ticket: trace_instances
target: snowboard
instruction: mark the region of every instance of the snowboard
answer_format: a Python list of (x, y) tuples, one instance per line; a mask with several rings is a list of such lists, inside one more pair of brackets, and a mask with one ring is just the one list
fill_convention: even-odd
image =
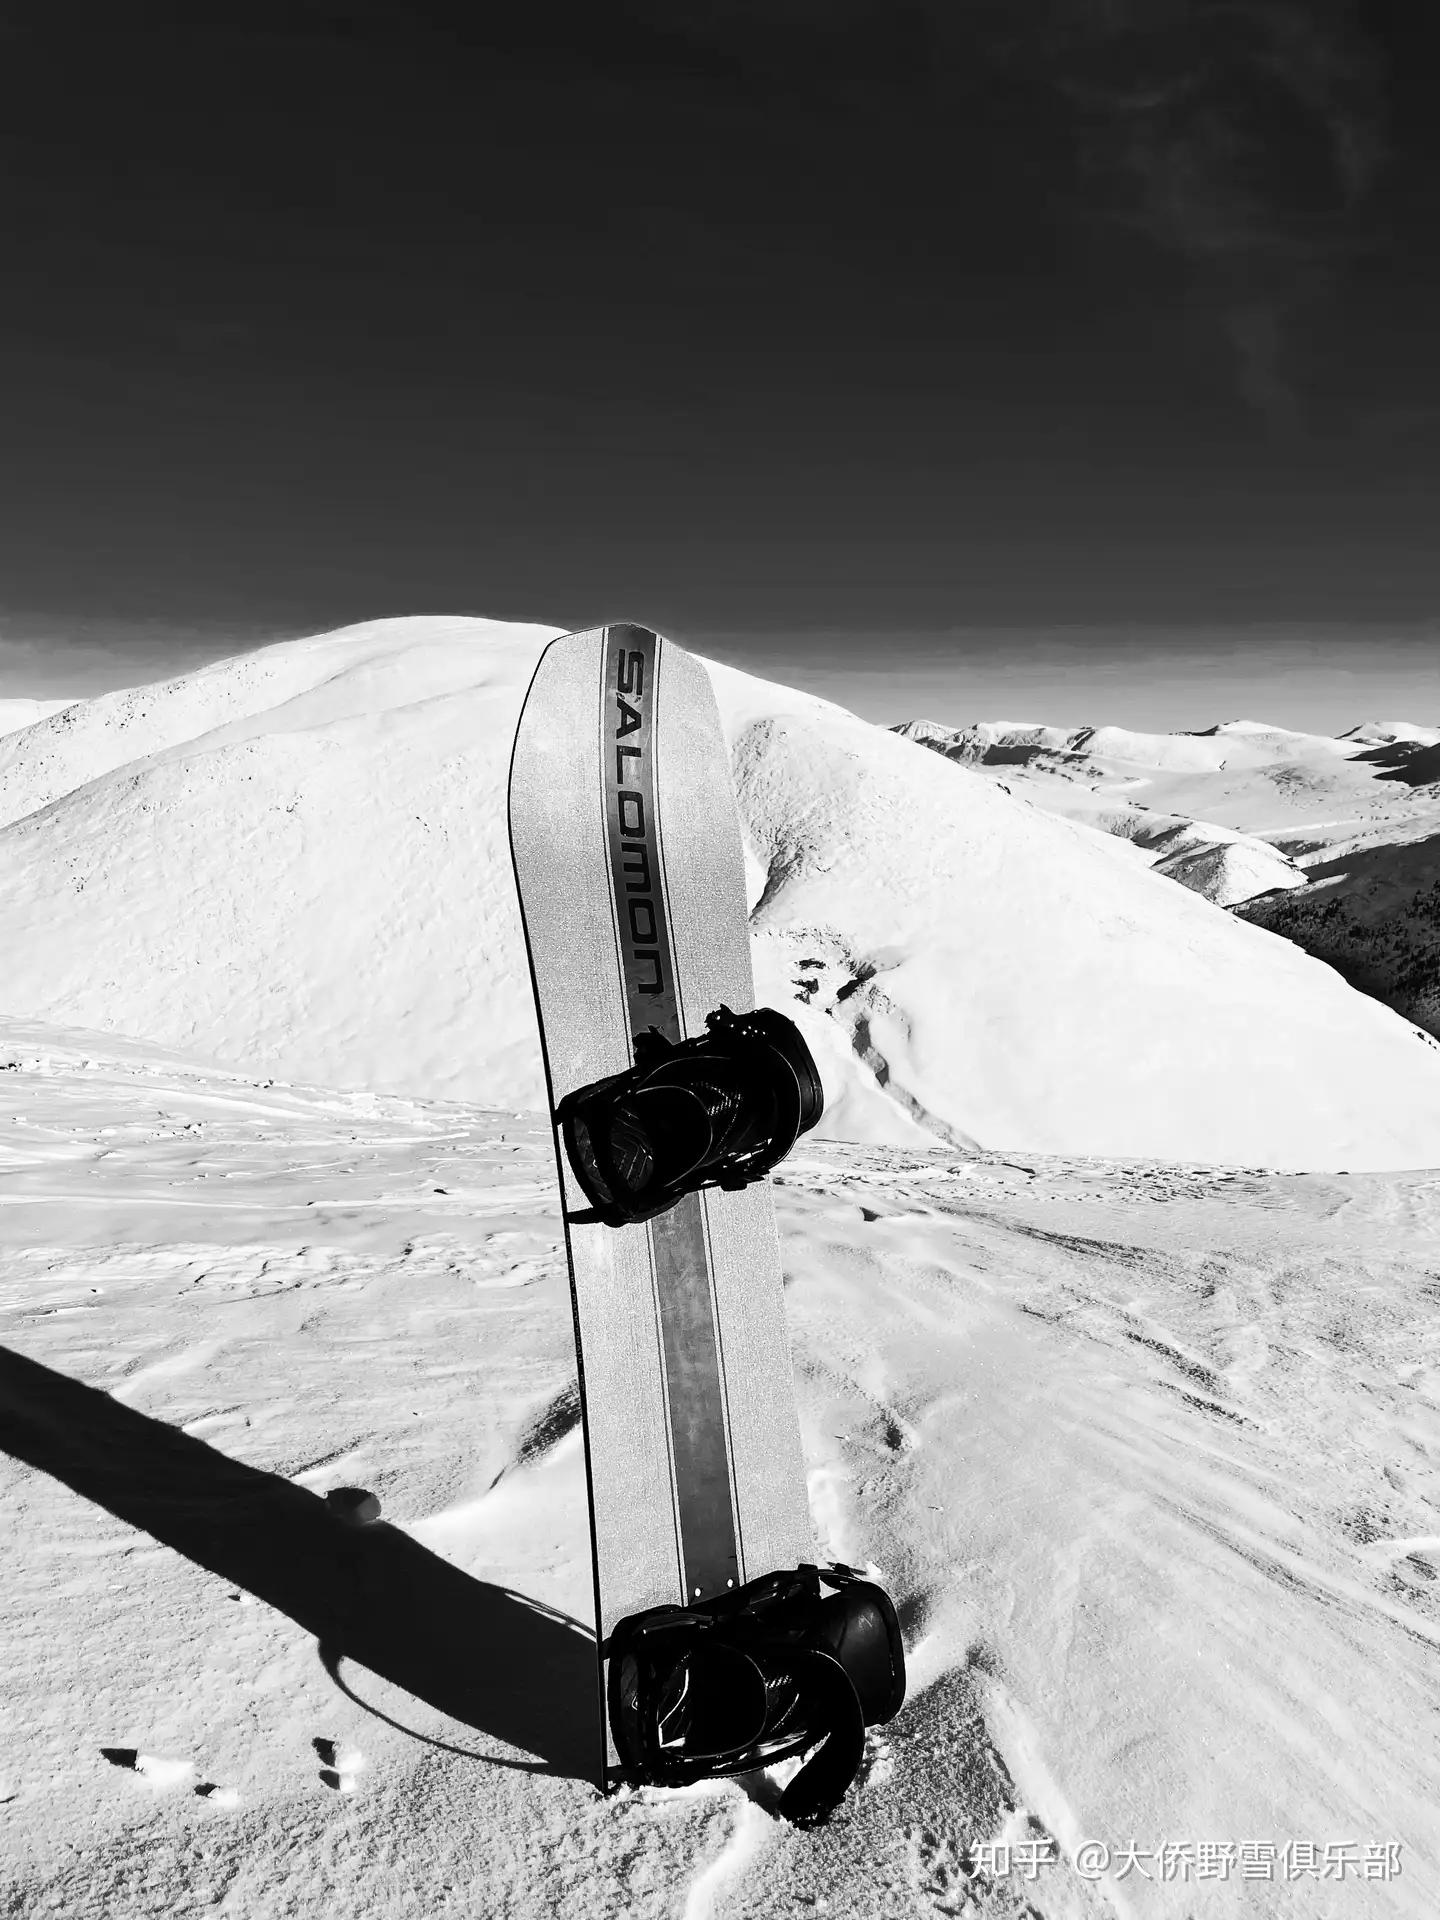
[[(509, 779), (510, 842), (539, 1020), (552, 1116), (570, 1094), (631, 1068), (641, 1037), (653, 1032), (674, 1045), (701, 1034), (717, 1007), (743, 1014), (754, 1007), (741, 831), (719, 713), (706, 670), (680, 647), (637, 625), (614, 625), (553, 640), (536, 668), (517, 727)], [(653, 1608), (694, 1606), (815, 1558), (784, 1314), (778, 1237), (768, 1184), (691, 1192), (654, 1218), (616, 1227), (595, 1220), (557, 1136), (557, 1158), (574, 1312), (592, 1541), (601, 1737), (595, 1780), (606, 1791), (624, 1776), (604, 1705), (612, 1633), (622, 1623)]]

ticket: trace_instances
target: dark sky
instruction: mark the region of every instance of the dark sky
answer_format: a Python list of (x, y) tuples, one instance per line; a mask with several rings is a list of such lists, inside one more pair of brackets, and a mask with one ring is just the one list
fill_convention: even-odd
[(394, 612), (462, 610), (575, 624), (622, 613), (688, 634), (1077, 622), (1414, 621), (1440, 614), (1440, 114), (1421, 1), (1259, 0), (646, 0), (490, 7), (303, 0), (80, 6), (0, 4), (0, 613), (36, 624), (113, 619), (280, 633)]

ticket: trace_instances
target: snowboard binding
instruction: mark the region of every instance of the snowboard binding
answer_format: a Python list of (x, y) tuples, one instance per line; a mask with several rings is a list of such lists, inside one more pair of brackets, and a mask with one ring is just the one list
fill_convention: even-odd
[(556, 1110), (569, 1162), (594, 1212), (570, 1218), (617, 1227), (651, 1218), (689, 1193), (711, 1185), (735, 1190), (763, 1177), (819, 1119), (824, 1101), (818, 1070), (798, 1028), (783, 1015), (765, 1007), (739, 1016), (723, 1005), (707, 1017), (705, 1033), (674, 1044), (653, 1029), (637, 1037), (635, 1067), (567, 1095)]
[(609, 1639), (608, 1711), (624, 1782), (678, 1787), (706, 1778), (743, 1773), (809, 1753), (780, 1796), (778, 1812), (799, 1827), (815, 1827), (825, 1822), (849, 1789), (863, 1757), (864, 1728), (891, 1720), (905, 1698), (905, 1663), (898, 1620), (888, 1594), (850, 1568), (801, 1565), (690, 1607), (658, 1607), (619, 1623)]

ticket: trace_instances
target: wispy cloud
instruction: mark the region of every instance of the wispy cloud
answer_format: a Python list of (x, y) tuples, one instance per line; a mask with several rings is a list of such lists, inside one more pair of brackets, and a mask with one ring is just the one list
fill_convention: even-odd
[(1077, 109), (1096, 213), (1109, 221), (1129, 224), (1187, 265), (1194, 298), (1211, 312), (1230, 353), (1239, 394), (1270, 428), (1285, 433), (1303, 424), (1306, 408), (1295, 337), (1305, 318), (1332, 288), (1363, 236), (1365, 203), (1387, 155), (1382, 61), (1345, 0), (1054, 0), (1047, 6), (1048, 48), (1057, 85)]
[(996, 158), (1046, 175), (1045, 190), (1062, 216), (1133, 237), (1185, 264), (1193, 306), (1205, 315), (1210, 339), (1228, 353), (1237, 392), (1266, 425), (1287, 433), (1305, 422), (1301, 330), (1334, 287), (1365, 233), (1368, 197), (1388, 154), (1383, 57), (1349, 0), (970, 0), (963, 8), (945, 0), (761, 0), (639, 0), (655, 31), (726, 57), (732, 69), (851, 115), (911, 115), (916, 126), (950, 115), (963, 143), (987, 88), (976, 75), (996, 75), (1034, 117), (1032, 151), (1022, 164), (995, 128)]

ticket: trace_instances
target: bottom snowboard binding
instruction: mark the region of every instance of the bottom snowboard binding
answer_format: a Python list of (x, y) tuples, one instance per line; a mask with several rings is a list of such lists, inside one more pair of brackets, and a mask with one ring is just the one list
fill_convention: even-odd
[(674, 1044), (653, 1030), (637, 1037), (635, 1067), (567, 1095), (556, 1110), (571, 1168), (595, 1211), (586, 1217), (616, 1227), (650, 1218), (701, 1187), (740, 1188), (763, 1177), (819, 1119), (824, 1101), (818, 1070), (798, 1028), (783, 1015), (766, 1007), (740, 1016), (723, 1006), (707, 1017), (705, 1033)]
[(801, 1828), (823, 1824), (848, 1790), (863, 1758), (864, 1727), (889, 1721), (906, 1696), (904, 1654), (895, 1610), (884, 1590), (843, 1565), (823, 1569), (802, 1565), (693, 1606), (655, 1608), (619, 1623), (609, 1639), (608, 1715), (625, 1782), (676, 1787), (709, 1777), (744, 1773), (808, 1752), (810, 1756), (784, 1789), (778, 1811)]

